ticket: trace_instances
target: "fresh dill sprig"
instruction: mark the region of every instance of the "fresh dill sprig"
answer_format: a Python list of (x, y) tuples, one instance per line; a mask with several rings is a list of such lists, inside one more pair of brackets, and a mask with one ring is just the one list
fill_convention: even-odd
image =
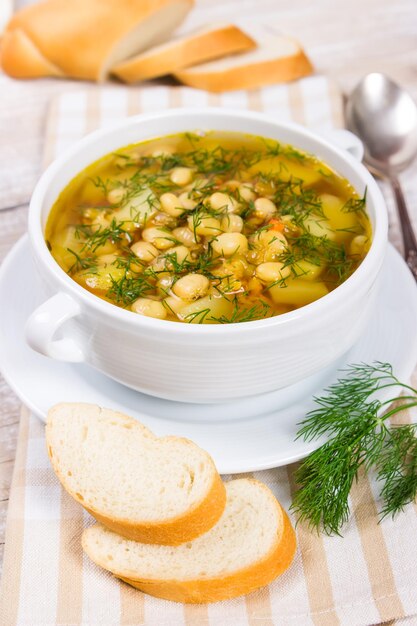
[(381, 514), (382, 518), (388, 515), (394, 516), (403, 510), (405, 505), (414, 500), (417, 492), (417, 453), (416, 424), (405, 424), (391, 429), (381, 451), (380, 466), (378, 473), (378, 480), (383, 482), (381, 493), (384, 504)]
[[(415, 436), (417, 424), (388, 425), (389, 418), (399, 412), (417, 405), (417, 390), (399, 381), (394, 375), (390, 364), (377, 362), (371, 365), (365, 364), (350, 365), (345, 371), (345, 376), (329, 387), (324, 396), (315, 398), (316, 408), (308, 413), (302, 422), (297, 437), (309, 441), (325, 436), (329, 437), (328, 441), (307, 457), (295, 473), (295, 481), (300, 487), (293, 497), (292, 509), (300, 521), (306, 521), (313, 529), (322, 530), (327, 534), (339, 534), (350, 513), (348, 499), (350, 490), (361, 469), (376, 471), (378, 481), (382, 484), (381, 495), (383, 505), (380, 517), (394, 516), (417, 497), (417, 440)], [(392, 387), (395, 395), (384, 401), (378, 399), (378, 391)], [(394, 407), (384, 410), (396, 401)]]

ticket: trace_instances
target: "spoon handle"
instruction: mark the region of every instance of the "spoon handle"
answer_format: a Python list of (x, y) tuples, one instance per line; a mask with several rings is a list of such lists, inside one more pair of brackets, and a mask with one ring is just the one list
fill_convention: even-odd
[(407, 208), (405, 199), (399, 181), (396, 177), (390, 177), (390, 181), (393, 189), (397, 206), (399, 216), (404, 249), (404, 255), (406, 262), (414, 277), (417, 281), (417, 243)]

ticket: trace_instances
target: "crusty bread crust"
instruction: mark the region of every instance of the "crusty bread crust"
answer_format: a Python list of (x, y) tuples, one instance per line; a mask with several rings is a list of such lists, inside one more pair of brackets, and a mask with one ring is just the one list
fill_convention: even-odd
[[(277, 534), (276, 542), (267, 555), (263, 558), (246, 567), (224, 576), (193, 580), (181, 580), (177, 579), (163, 580), (145, 578), (137, 579), (130, 577), (132, 573), (109, 569), (109, 562), (101, 562), (88, 543), (89, 528), (84, 531), (82, 539), (83, 549), (96, 564), (111, 572), (120, 579), (143, 592), (156, 597), (172, 601), (186, 603), (207, 603), (220, 601), (233, 598), (250, 593), (269, 584), (289, 567), (294, 557), (296, 550), (296, 535), (288, 516), (279, 503), (275, 500), (281, 522)], [(261, 486), (266, 489), (265, 485)]]
[(45, 58), (23, 30), (16, 28), (16, 30), (6, 31), (1, 41), (1, 57), (0, 55), (2, 69), (10, 76), (21, 79), (33, 78), (37, 78), (45, 76), (52, 76), (59, 77), (63, 75), (59, 68), (51, 63)]
[[(109, 56), (114, 48), (122, 38), (128, 35), (135, 27), (151, 15), (163, 10), (168, 5), (181, 2), (185, 10), (182, 15), (178, 6), (178, 21), (172, 24), (173, 29), (185, 14), (193, 5), (193, 0), (45, 0), (24, 8), (16, 13), (8, 24), (6, 32), (11, 32), (16, 29), (23, 30), (40, 56), (47, 60), (65, 76), (81, 79), (104, 80), (103, 69)], [(27, 76), (33, 61), (18, 48), (11, 61), (1, 67), (13, 76)], [(52, 75), (47, 71), (46, 75)]]
[(124, 81), (130, 83), (153, 78), (172, 73), (180, 69), (230, 54), (247, 50), (257, 47), (255, 41), (233, 24), (219, 27), (208, 32), (192, 34), (178, 41), (173, 41), (169, 47), (165, 47), (152, 53), (152, 49), (148, 50), (142, 55), (135, 57), (115, 66), (111, 72)]
[[(82, 495), (70, 487), (66, 475), (60, 471), (58, 462), (50, 441), (51, 423), (55, 412), (61, 410), (67, 406), (63, 403), (53, 406), (48, 413), (46, 428), (46, 445), (51, 464), (62, 485), (71, 496), (75, 500), (85, 508), (88, 512), (105, 526), (126, 538), (144, 543), (156, 543), (164, 545), (177, 545), (192, 540), (211, 529), (217, 522), (223, 513), (226, 503), (226, 494), (225, 487), (210, 456), (205, 451), (201, 450), (201, 454), (206, 457), (205, 461), (212, 467), (212, 483), (204, 498), (197, 502), (184, 513), (168, 520), (163, 520), (156, 522), (142, 521), (119, 518), (109, 517), (106, 511), (87, 506)], [(133, 418), (118, 412), (105, 410), (116, 419), (132, 426), (142, 430), (143, 436), (158, 440), (149, 429)], [(162, 438), (186, 447), (191, 445), (195, 450), (198, 446), (188, 439), (173, 436)], [(77, 405), (80, 411), (89, 409), (93, 406), (81, 403)], [(100, 410), (97, 406), (93, 408)]]
[(198, 71), (198, 66), (187, 69), (183, 69), (174, 73), (175, 78), (189, 86), (214, 92), (220, 92), (244, 89), (255, 89), (263, 86), (290, 81), (309, 75), (313, 72), (313, 66), (301, 48), (295, 55), (253, 63), (246, 65), (237, 65), (231, 68), (219, 71)]
[(196, 604), (216, 602), (233, 598), (250, 593), (269, 584), (289, 567), (294, 557), (296, 549), (296, 537), (287, 515), (283, 512), (283, 533), (282, 538), (271, 551), (266, 558), (228, 576), (214, 578), (188, 581), (174, 580), (167, 581), (135, 580), (118, 576), (121, 580), (150, 595), (171, 601)]
[(102, 513), (88, 507), (75, 494), (71, 494), (92, 516), (108, 528), (126, 538), (143, 543), (167, 545), (175, 546), (192, 540), (211, 529), (220, 518), (224, 510), (226, 502), (225, 488), (220, 476), (215, 472), (212, 485), (205, 499), (184, 514), (171, 519), (171, 520), (152, 523), (147, 522), (139, 523), (121, 519), (117, 520), (110, 518)]

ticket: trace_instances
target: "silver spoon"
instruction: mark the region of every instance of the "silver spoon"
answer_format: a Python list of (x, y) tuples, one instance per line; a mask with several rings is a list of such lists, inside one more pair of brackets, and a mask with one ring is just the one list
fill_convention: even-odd
[(348, 99), (346, 107), (346, 119), (348, 128), (362, 140), (365, 150), (364, 162), (372, 172), (390, 182), (394, 192), (399, 216), (404, 248), (404, 258), (417, 281), (417, 241), (412, 227), (405, 200), (397, 175), (412, 163), (417, 154), (417, 107), (410, 95), (393, 81), (383, 74), (372, 73), (365, 76), (356, 87)]

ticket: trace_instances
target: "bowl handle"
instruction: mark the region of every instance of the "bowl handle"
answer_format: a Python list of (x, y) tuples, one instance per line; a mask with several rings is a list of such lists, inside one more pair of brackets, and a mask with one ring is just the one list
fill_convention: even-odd
[(345, 129), (332, 129), (332, 130), (320, 132), (320, 135), (329, 142), (347, 151), (359, 161), (362, 161), (364, 154), (364, 147), (362, 141), (353, 133)]
[(31, 314), (25, 325), (25, 338), (30, 347), (39, 353), (54, 359), (72, 362), (80, 362), (85, 360), (84, 352), (74, 339), (68, 337), (59, 339), (54, 339), (55, 334), (66, 321), (80, 314), (81, 310), (80, 307), (75, 300), (65, 293), (59, 292), (41, 305)]

